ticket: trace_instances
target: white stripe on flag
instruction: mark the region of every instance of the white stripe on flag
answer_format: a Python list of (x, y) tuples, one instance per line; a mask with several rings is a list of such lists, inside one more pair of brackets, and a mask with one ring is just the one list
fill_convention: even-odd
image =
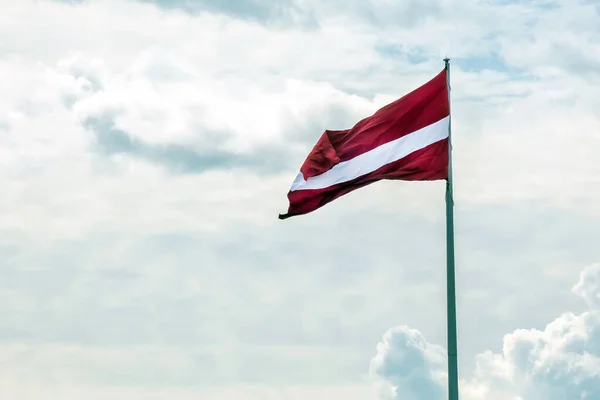
[(315, 189), (321, 189), (352, 180), (372, 172), (388, 164), (399, 160), (416, 151), (424, 148), (448, 137), (449, 121), (449, 116), (416, 131), (357, 156), (350, 160), (338, 163), (331, 169), (319, 175), (304, 180), (302, 173), (298, 174), (291, 187), (291, 191)]

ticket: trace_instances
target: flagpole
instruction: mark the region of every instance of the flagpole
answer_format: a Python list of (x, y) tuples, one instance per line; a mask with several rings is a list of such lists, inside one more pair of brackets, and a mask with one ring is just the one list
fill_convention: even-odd
[[(457, 327), (456, 306), (455, 273), (454, 240), (454, 220), (453, 209), (454, 205), (453, 194), (452, 155), (451, 122), (451, 112), (449, 113), (449, 132), (448, 151), (449, 155), (448, 170), (448, 177), (446, 183), (445, 204), (446, 202), (446, 241), (447, 263), (447, 329), (448, 363), (448, 400), (459, 400), (458, 379), (457, 344)], [(448, 90), (448, 99), (450, 105), (450, 58), (444, 58)]]

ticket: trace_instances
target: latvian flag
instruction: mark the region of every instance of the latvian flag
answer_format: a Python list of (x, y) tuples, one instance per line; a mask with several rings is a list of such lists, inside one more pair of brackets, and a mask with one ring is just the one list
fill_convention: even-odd
[(418, 181), (447, 179), (449, 156), (449, 127), (450, 111), (446, 70), (445, 69), (430, 81), (399, 99), (385, 106), (347, 130), (326, 130), (307, 157), (294, 181), (288, 194), (289, 208), (287, 213), (278, 215), (280, 219), (309, 213), (354, 190), (382, 179), (393, 180)]

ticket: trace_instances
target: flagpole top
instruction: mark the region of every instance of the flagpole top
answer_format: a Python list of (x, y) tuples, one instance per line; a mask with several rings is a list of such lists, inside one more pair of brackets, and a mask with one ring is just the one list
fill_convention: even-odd
[(450, 61), (450, 58), (447, 57), (442, 60), (444, 61), (446, 65), (448, 65)]

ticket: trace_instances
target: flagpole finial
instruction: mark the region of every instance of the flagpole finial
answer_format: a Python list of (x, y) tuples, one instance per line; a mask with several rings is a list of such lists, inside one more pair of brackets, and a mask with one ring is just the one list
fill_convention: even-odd
[(444, 61), (446, 65), (448, 65), (450, 61), (450, 58), (448, 57), (446, 57), (442, 60)]

